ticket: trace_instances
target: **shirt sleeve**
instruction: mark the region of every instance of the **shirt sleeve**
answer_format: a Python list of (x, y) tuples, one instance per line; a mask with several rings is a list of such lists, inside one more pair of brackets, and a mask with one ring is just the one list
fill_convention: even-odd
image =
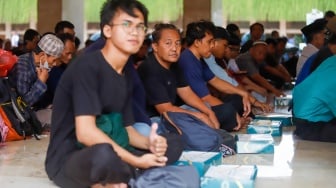
[(199, 61), (194, 61), (193, 58), (185, 54), (184, 55), (182, 54), (178, 63), (185, 76), (186, 79), (192, 90), (201, 98), (202, 98), (210, 93), (207, 86), (207, 82), (211, 79), (211, 75), (213, 75), (214, 76), (210, 69), (206, 69)]
[(77, 63), (83, 63), (82, 65), (78, 66), (77, 67), (78, 72), (82, 72), (82, 74), (79, 74), (74, 77), (73, 78), (73, 83), (72, 85), (73, 89), (72, 93), (74, 112), (75, 116), (82, 115), (97, 115), (101, 114), (101, 112), (102, 106), (100, 102), (100, 98), (98, 92), (98, 85), (100, 85), (96, 83), (96, 79), (92, 79), (98, 77), (98, 75), (95, 75), (97, 71), (92, 67), (87, 66), (86, 62), (82, 61), (80, 62), (74, 62)]
[(256, 66), (255, 66), (253, 61), (249, 58), (245, 58), (241, 57), (242, 58), (237, 58), (237, 61), (236, 62), (238, 66), (241, 71), (247, 71), (248, 76), (251, 76), (255, 74), (259, 73), (259, 72)]
[(213, 60), (215, 59), (208, 59), (210, 60), (205, 60), (205, 61), (209, 67), (209, 68), (215, 75), (221, 79), (226, 81), (235, 86), (239, 85), (238, 84), (236, 80), (228, 75), (228, 73)]
[(38, 101), (43, 94), (47, 89), (47, 87), (45, 83), (38, 79), (35, 70), (30, 66), (29, 62), (18, 62), (15, 66), (17, 79), (16, 80), (16, 87), (17, 91), (25, 100), (29, 105), (32, 105)]

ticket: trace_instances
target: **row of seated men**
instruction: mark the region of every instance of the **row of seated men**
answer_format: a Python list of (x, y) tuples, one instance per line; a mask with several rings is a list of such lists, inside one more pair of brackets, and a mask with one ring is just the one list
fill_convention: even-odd
[[(169, 59), (166, 69), (170, 70), (170, 64), (174, 65), (182, 75), (176, 77), (174, 81), (155, 78), (155, 72), (160, 72), (160, 68), (149, 73), (146, 66), (138, 63), (143, 59), (140, 52), (133, 57), (136, 63), (128, 63), (139, 69), (138, 70), (141, 81), (133, 85), (138, 85), (133, 91), (135, 95), (134, 103), (140, 103), (143, 109), (136, 109), (136, 117), (139, 113), (139, 122), (150, 124), (150, 120), (146, 116), (157, 117), (163, 112), (177, 109), (192, 114), (213, 127), (220, 127), (228, 131), (239, 130), (242, 126), (246, 125), (253, 116), (250, 112), (250, 105), (260, 108), (265, 111), (271, 111), (266, 99), (270, 93), (276, 96), (285, 96), (281, 89), (283, 84), (291, 81), (291, 76), (279, 62), (287, 40), (281, 38), (275, 39), (269, 38), (264, 41), (256, 40), (247, 47), (252, 39), (246, 43), (241, 50), (240, 46), (241, 40), (234, 32), (230, 32), (220, 27), (209, 29), (210, 22), (203, 21), (198, 24), (204, 24), (202, 36), (206, 37), (209, 32), (212, 36), (208, 42), (208, 46), (204, 46), (200, 52), (197, 51), (200, 47), (193, 51), (193, 46), (188, 40), (193, 33), (186, 35), (186, 48), (182, 50), (182, 46), (176, 50), (175, 59)], [(13, 70), (10, 76), (10, 80), (27, 102), (39, 110), (51, 105), (58, 81), (75, 53), (74, 34), (74, 27), (70, 22), (62, 21), (57, 24), (55, 28), (58, 37), (63, 42), (53, 49), (48, 44), (48, 40), (58, 40), (49, 33), (43, 37), (39, 44), (34, 38), (36, 45), (32, 52), (20, 56), (20, 61), (28, 61), (32, 64), (40, 67), (37, 72), (26, 64), (19, 63)], [(303, 33), (311, 41), (310, 33), (316, 33), (316, 21), (313, 25), (303, 29)], [(99, 48), (105, 41), (101, 37), (93, 47), (85, 49), (86, 53)], [(251, 36), (255, 35), (253, 31), (263, 29), (262, 24), (256, 23), (251, 26)], [(152, 47), (153, 52), (148, 55), (145, 62), (155, 53), (155, 37), (152, 33), (153, 43)], [(199, 111), (188, 110), (185, 106), (180, 107), (184, 103)], [(156, 76), (162, 77), (166, 74), (162, 72)], [(194, 94), (202, 100), (194, 100)], [(186, 86), (187, 91), (178, 91)], [(49, 65), (57, 65), (50, 70)], [(141, 97), (146, 98), (146, 102), (142, 102)], [(167, 82), (170, 86), (164, 85), (158, 86)], [(143, 89), (146, 94), (140, 94)], [(196, 61), (192, 64), (183, 62), (190, 62)], [(209, 112), (210, 106), (213, 112)], [(169, 90), (175, 88), (174, 92)], [(148, 43), (143, 44), (148, 47)], [(171, 87), (168, 91), (166, 87)], [(195, 65), (203, 65), (198, 67)], [(156, 66), (148, 66), (152, 68)], [(163, 83), (155, 83), (159, 81)]]
[[(175, 147), (167, 147), (172, 141), (156, 134), (156, 125), (151, 128), (154, 118), (166, 111), (183, 112), (196, 117), (212, 128), (233, 131), (241, 129), (252, 117), (251, 106), (267, 111), (272, 110), (268, 104), (258, 100), (249, 91), (254, 87), (262, 87), (253, 91), (261, 95), (269, 92), (278, 97), (284, 93), (275, 87), (259, 74), (259, 68), (264, 62), (267, 53), (268, 43), (260, 40), (254, 41), (248, 51), (235, 58), (227, 57), (227, 62), (233, 58), (237, 64), (231, 63), (233, 68), (227, 74), (237, 81), (236, 86), (214, 74), (208, 66), (208, 62), (229, 67), (225, 61), (225, 55), (229, 49), (238, 50), (230, 46), (227, 31), (208, 21), (198, 21), (187, 24), (186, 39), (187, 48), (182, 51), (181, 35), (177, 28), (170, 24), (157, 24), (152, 35), (152, 51), (135, 69), (133, 57), (127, 58), (140, 47), (140, 39), (144, 39), (147, 15), (144, 7), (139, 2), (108, 1), (102, 10), (102, 22), (102, 37), (86, 49), (65, 68), (58, 83), (54, 100), (50, 142), (47, 153), (46, 168), (49, 178), (62, 187), (82, 187), (78, 184), (90, 186), (95, 183), (128, 182), (129, 174), (125, 164), (140, 168), (148, 168), (152, 166), (162, 166), (177, 159), (179, 152), (174, 152)], [(46, 34), (41, 38), (33, 52), (22, 55), (9, 76), (11, 83), (30, 105), (35, 107), (49, 88), (47, 84), (48, 80), (50, 67), (55, 64), (66, 48), (64, 43), (54, 34)], [(126, 127), (132, 145), (145, 149), (149, 149), (150, 153), (136, 157), (125, 151), (96, 129), (95, 116), (101, 113), (115, 111), (123, 114), (123, 124), (132, 127)], [(327, 79), (332, 81), (328, 68), (319, 73), (320, 67), (298, 86), (310, 80), (315, 82), (319, 75), (329, 75)], [(151, 138), (146, 140), (134, 131), (133, 127), (142, 134)], [(208, 85), (220, 94), (218, 96), (209, 91)], [(88, 147), (78, 151), (78, 142)], [(306, 97), (306, 100), (315, 99), (315, 93), (319, 89), (313, 89), (314, 97)], [(330, 117), (331, 111), (323, 110), (325, 117)], [(296, 105), (301, 103), (294, 100), (294, 114), (296, 116)], [(321, 66), (332, 66), (327, 59)], [(313, 125), (303, 124), (302, 129), (312, 131), (304, 128)], [(94, 164), (88, 163), (88, 159), (94, 159)], [(115, 7), (127, 7), (129, 11)], [(329, 92), (325, 95), (333, 99)], [(166, 152), (174, 155), (166, 157)], [(294, 117), (301, 121), (305, 118)], [(114, 164), (121, 168), (116, 170)], [(118, 14), (110, 13), (118, 10)], [(294, 88), (294, 98), (297, 92)], [(179, 104), (178, 97), (183, 102)], [(297, 129), (297, 135), (302, 130)], [(254, 84), (248, 86), (249, 81)]]

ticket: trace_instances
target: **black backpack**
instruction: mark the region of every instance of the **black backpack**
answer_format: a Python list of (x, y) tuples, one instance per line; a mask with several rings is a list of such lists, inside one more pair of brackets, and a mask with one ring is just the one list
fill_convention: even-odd
[(18, 95), (15, 89), (11, 88), (7, 78), (0, 78), (0, 102), (3, 109), (15, 130), (19, 135), (24, 137), (29, 136), (33, 136), (39, 140), (38, 135), (42, 134), (42, 124), (37, 118), (35, 113), (29, 105), (24, 101), (22, 97)]

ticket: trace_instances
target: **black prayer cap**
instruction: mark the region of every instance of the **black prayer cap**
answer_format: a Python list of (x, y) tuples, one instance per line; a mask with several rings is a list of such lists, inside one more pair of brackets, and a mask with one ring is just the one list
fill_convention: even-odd
[(301, 29), (302, 32), (306, 38), (307, 38), (313, 35), (314, 34), (324, 30), (326, 26), (327, 21), (325, 19), (321, 18), (316, 20), (312, 23), (308, 25), (307, 25)]
[(214, 35), (214, 39), (220, 39), (229, 40), (230, 36), (226, 29), (225, 29), (222, 27), (217, 26), (215, 29)]

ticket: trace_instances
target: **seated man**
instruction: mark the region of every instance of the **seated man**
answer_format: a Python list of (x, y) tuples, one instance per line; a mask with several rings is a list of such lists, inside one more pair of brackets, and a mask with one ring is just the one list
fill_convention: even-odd
[(308, 59), (304, 64), (299, 75), (298, 76), (296, 80), (296, 85), (297, 85), (301, 82), (307, 77), (315, 70), (328, 58), (336, 54), (336, 27), (335, 29), (336, 21), (336, 17), (335, 17), (331, 19), (330, 19), (327, 25), (326, 46), (323, 47), (317, 52), (308, 58)]
[(244, 88), (250, 92), (254, 97), (261, 102), (266, 102), (267, 96), (268, 95), (267, 90), (261, 87), (255, 83), (246, 75), (247, 71), (240, 71), (240, 70), (236, 62), (236, 58), (239, 56), (240, 46), (241, 41), (238, 37), (234, 35), (230, 35), (228, 46), (229, 50), (227, 54), (225, 54), (225, 59), (228, 63), (227, 66), (227, 70), (240, 84), (244, 86)]
[(12, 70), (9, 75), (9, 80), (11, 84), (23, 98), (28, 104), (34, 107), (41, 98), (42, 95), (46, 92), (47, 88), (46, 82), (48, 78), (50, 69), (55, 64), (56, 60), (62, 53), (64, 46), (63, 42), (53, 34), (48, 34), (43, 36), (36, 47), (33, 51), (19, 56), (18, 62), (17, 62)]
[[(148, 105), (150, 116), (157, 116), (167, 111), (180, 112), (184, 112), (192, 115), (198, 118), (211, 127), (218, 129), (219, 125), (218, 121), (213, 111), (206, 106), (203, 102), (191, 89), (186, 82), (183, 74), (175, 62), (177, 62), (181, 52), (181, 37), (178, 29), (173, 24), (157, 24), (153, 33), (152, 32), (153, 42), (152, 46), (153, 51), (138, 68), (139, 75), (143, 82), (147, 93)], [(178, 96), (187, 104), (199, 111), (185, 109), (178, 107), (183, 104), (177, 104), (177, 99)]]
[(275, 86), (276, 88), (280, 89), (284, 87), (285, 83), (290, 83), (291, 81), (291, 77), (287, 70), (281, 65), (277, 56), (276, 51), (277, 44), (277, 40), (271, 38), (267, 38), (265, 42), (267, 43), (267, 52), (265, 60), (266, 61), (262, 64), (264, 65), (260, 67), (260, 74), (265, 78), (271, 81), (271, 84)]
[[(203, 59), (210, 57), (212, 48), (214, 44), (213, 34), (215, 29), (215, 27), (212, 22), (204, 21), (189, 23), (187, 27), (186, 38), (188, 48), (183, 51), (178, 63), (184, 73), (185, 77), (192, 89), (203, 101), (211, 106), (219, 121), (222, 128), (228, 131), (239, 130), (241, 126), (241, 120), (240, 116), (241, 114), (245, 119), (250, 113), (251, 108), (249, 100), (249, 94), (245, 91), (239, 89), (233, 86), (229, 83), (220, 79), (213, 74)], [(209, 84), (220, 92), (230, 94), (238, 94), (229, 100), (224, 102), (210, 94), (207, 84)]]
[[(227, 56), (227, 60), (228, 59), (229, 53), (229, 49), (228, 45), (229, 35), (225, 29), (221, 27), (216, 27), (214, 35), (214, 46), (211, 50), (212, 54), (209, 58), (204, 59), (207, 64), (212, 72), (218, 77), (221, 79), (226, 81), (232, 85), (242, 90), (246, 90), (247, 91), (242, 84), (238, 83), (234, 77), (231, 77), (227, 71), (227, 64), (225, 60)], [(250, 96), (249, 99), (253, 106), (260, 108), (264, 111), (268, 112), (270, 109), (269, 105), (260, 102), (255, 99), (254, 97)], [(227, 94), (226, 96), (223, 97), (227, 97)]]
[(43, 97), (37, 105), (42, 109), (47, 107), (52, 104), (57, 85), (63, 73), (72, 59), (75, 52), (75, 44), (73, 36), (67, 33), (62, 33), (57, 36), (63, 43), (64, 44), (64, 48), (62, 52), (60, 57), (57, 60), (57, 66), (52, 67), (51, 72), (50, 70), (49, 76), (46, 83), (47, 85), (47, 90)]
[(259, 69), (264, 61), (266, 56), (267, 47), (267, 43), (263, 41), (255, 41), (249, 51), (237, 57), (236, 61), (238, 66), (240, 70), (245, 71), (247, 71), (247, 75), (256, 83), (269, 91), (275, 95), (278, 96), (284, 95), (284, 93), (273, 86), (263, 77), (259, 74)]
[(301, 138), (307, 140), (315, 141), (336, 142), (336, 100), (335, 89), (336, 81), (335, 77), (336, 71), (336, 56), (332, 56), (324, 61), (321, 65), (304, 80), (300, 84), (296, 85), (293, 91), (293, 122), (296, 127), (295, 134)]
[(309, 57), (315, 53), (324, 46), (325, 40), (325, 34), (326, 20), (322, 18), (316, 20), (312, 23), (302, 28), (301, 30), (304, 35), (306, 39), (307, 46), (304, 47), (298, 60), (296, 70), (296, 75), (299, 75), (304, 64)]
[[(156, 134), (157, 127), (153, 126), (149, 137), (142, 136), (131, 126), (134, 122), (133, 118), (131, 96), (132, 85), (131, 76), (123, 69), (130, 55), (138, 51), (145, 37), (148, 11), (140, 2), (133, 0), (106, 1), (101, 12), (101, 31), (107, 42), (101, 50), (78, 57), (62, 76), (57, 89), (53, 105), (53, 111), (50, 142), (48, 148), (45, 165), (48, 176), (54, 183), (61, 187), (127, 187), (127, 183), (135, 174), (136, 168), (145, 169), (158, 166), (164, 166), (177, 160), (182, 151), (181, 143), (172, 139), (175, 145), (170, 145), (170, 139)], [(124, 148), (113, 138), (106, 134), (99, 128), (96, 120), (112, 113), (122, 114), (122, 123), (117, 134), (126, 132), (131, 146), (147, 151), (149, 153), (137, 155)], [(111, 129), (118, 128), (114, 125), (109, 124)], [(79, 143), (84, 146), (79, 148)]]

